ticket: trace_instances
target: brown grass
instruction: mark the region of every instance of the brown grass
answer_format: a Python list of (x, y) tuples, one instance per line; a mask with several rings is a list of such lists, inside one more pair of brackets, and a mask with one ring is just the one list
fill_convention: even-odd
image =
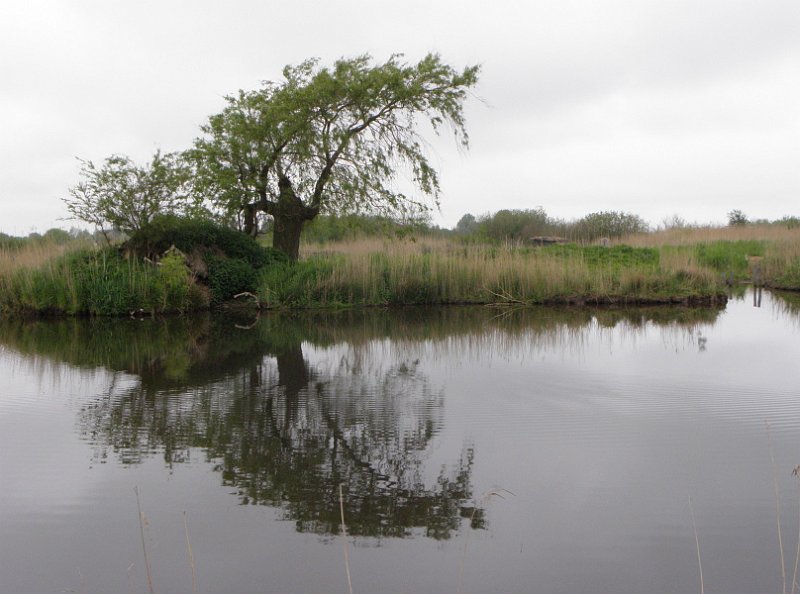
[[(589, 269), (582, 262), (572, 262), (568, 265), (562, 260), (525, 253), (506, 247), (495, 247), (476, 245), (466, 247), (444, 239), (398, 240), (361, 239), (356, 241), (339, 243), (316, 249), (315, 254), (341, 254), (347, 257), (336, 266), (330, 281), (333, 286), (362, 284), (364, 294), (370, 294), (369, 288), (379, 286), (388, 275), (390, 285), (401, 289), (419, 284), (421, 278), (435, 279), (437, 293), (446, 301), (486, 301), (491, 293), (511, 300), (541, 293), (550, 295), (556, 292), (583, 293), (590, 280)], [(596, 278), (594, 283), (602, 289), (606, 284), (601, 277), (599, 285)], [(313, 254), (309, 248), (305, 255)]]
[(690, 245), (720, 241), (733, 241), (754, 240), (783, 243), (784, 242), (800, 244), (800, 227), (790, 229), (786, 226), (780, 225), (745, 225), (741, 226), (709, 227), (691, 227), (662, 230), (646, 233), (626, 236), (612, 242), (616, 244), (625, 244), (638, 247), (650, 247)]
[(20, 269), (33, 269), (40, 268), (48, 264), (67, 251), (76, 249), (82, 245), (77, 242), (66, 245), (59, 245), (55, 243), (43, 242), (36, 242), (18, 249), (0, 248), (0, 277), (11, 274)]
[(304, 260), (328, 260), (331, 266), (303, 291), (316, 297), (307, 301), (326, 302), (332, 294), (345, 303), (379, 303), (382, 294), (389, 294), (387, 299), (394, 303), (443, 303), (552, 302), (617, 299), (622, 296), (638, 299), (673, 297), (690, 294), (711, 295), (719, 288), (717, 274), (696, 264), (689, 254), (672, 253), (657, 266), (635, 265), (625, 268), (593, 265), (584, 260), (580, 252), (560, 256), (549, 250), (478, 244), (469, 245), (443, 238), (393, 239), (367, 238), (321, 245), (304, 245), (301, 254)]

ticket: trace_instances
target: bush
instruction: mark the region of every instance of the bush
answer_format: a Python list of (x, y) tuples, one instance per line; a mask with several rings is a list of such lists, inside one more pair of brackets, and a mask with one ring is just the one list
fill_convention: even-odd
[(604, 237), (612, 238), (649, 231), (649, 225), (638, 215), (615, 211), (603, 211), (589, 214), (576, 222), (572, 226), (572, 234), (578, 239), (592, 241)]
[(138, 255), (153, 258), (162, 254), (173, 245), (186, 254), (200, 253), (208, 263), (210, 253), (245, 261), (255, 269), (274, 263), (287, 261), (287, 257), (278, 250), (261, 246), (252, 238), (239, 231), (228, 228), (206, 219), (190, 219), (167, 215), (155, 217), (149, 224), (133, 234), (125, 245), (126, 249)]
[(543, 209), (540, 207), (535, 209), (515, 210), (503, 209), (490, 216), (486, 215), (480, 218), (477, 224), (478, 232), (488, 239), (495, 241), (524, 241), (533, 236), (550, 234), (557, 230), (559, 223), (550, 219)]
[(212, 304), (218, 304), (226, 300), (232, 299), (236, 295), (243, 292), (255, 293), (258, 282), (258, 274), (255, 268), (246, 261), (238, 258), (212, 258), (208, 264), (208, 280)]
[(202, 299), (199, 293), (199, 287), (195, 286), (192, 278), (181, 256), (175, 253), (171, 253), (162, 258), (153, 281), (150, 309), (154, 311), (176, 311), (183, 312), (189, 309), (195, 309), (201, 305)]
[(750, 222), (746, 214), (740, 210), (735, 209), (727, 213), (729, 227), (730, 226), (745, 226)]

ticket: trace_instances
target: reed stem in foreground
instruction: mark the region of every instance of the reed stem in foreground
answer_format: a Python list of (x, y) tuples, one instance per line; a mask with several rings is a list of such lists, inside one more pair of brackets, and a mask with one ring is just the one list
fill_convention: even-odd
[[(798, 527), (797, 544), (796, 555), (793, 573), (791, 594), (794, 594), (798, 585), (797, 581), (798, 573), (798, 567), (800, 563), (800, 505), (799, 505), (798, 514)], [(800, 465), (797, 465), (793, 470), (792, 475), (796, 477), (800, 478)], [(799, 499), (799, 504), (800, 504), (800, 497)]]
[(344, 553), (345, 565), (349, 591), (349, 594), (353, 594), (353, 590), (351, 576), (349, 560), (349, 553), (347, 543), (347, 535), (344, 512), (342, 484), (339, 484), (339, 497), (341, 520), (341, 530)]
[(150, 564), (145, 541), (144, 530), (144, 517), (141, 508), (138, 486), (134, 486), (134, 491), (136, 495), (137, 505), (139, 516), (139, 521), (141, 541), (143, 552), (148, 583), (148, 587), (150, 594), (155, 594), (153, 586)]
[[(504, 494), (515, 496), (515, 494), (507, 489), (500, 488), (498, 489), (491, 489), (483, 494), (481, 498), (475, 502), (470, 518), (470, 526), (471, 526), (479, 507), (483, 506), (494, 496), (505, 499)], [(457, 594), (461, 594), (463, 583), (463, 576), (468, 545), (470, 532), (467, 532), (464, 539), (464, 545), (460, 564), (457, 588)]]
[(773, 478), (775, 494), (776, 508), (776, 518), (781, 567), (783, 582), (783, 594), (787, 594), (786, 583), (786, 574), (784, 554), (784, 549), (782, 537), (780, 510), (780, 501), (777, 474), (777, 469), (775, 461), (769, 422), (767, 420), (766, 427), (769, 449), (773, 472)]
[(699, 540), (692, 500), (691, 496), (689, 496), (689, 503), (691, 516), (695, 539), (700, 578), (701, 594), (704, 594), (704, 583), (703, 572), (700, 554), (700, 549)]
[(190, 564), (192, 579), (192, 590), (193, 594), (197, 594), (196, 568), (192, 549), (190, 541), (187, 514), (185, 510), (183, 513), (183, 517), (185, 532), (188, 559)]

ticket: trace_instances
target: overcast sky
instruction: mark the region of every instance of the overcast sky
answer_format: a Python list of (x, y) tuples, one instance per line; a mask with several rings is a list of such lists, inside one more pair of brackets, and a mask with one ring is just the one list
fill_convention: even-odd
[(728, 210), (741, 209), (752, 218), (777, 218), (787, 214), (800, 215), (800, 2), (796, 0), (451, 0), (228, 0), (219, 3), (208, 0), (2, 0), (0, 7), (0, 231), (17, 235), (71, 225), (61, 199), (79, 179), (77, 157), (99, 162), (116, 152), (144, 162), (155, 152), (187, 149), (208, 116), (223, 109), (223, 95), (258, 87), (262, 80), (279, 80), (283, 66), (318, 56), (324, 63), (369, 52), (381, 62), (393, 53), (403, 53), (413, 62), (433, 50), (454, 67), (482, 64), (481, 80), (467, 108), (471, 150), (462, 154), (452, 142), (435, 142), (433, 158), (442, 178), (442, 208), (433, 221), (449, 228), (465, 213), (480, 214), (504, 208), (544, 208), (550, 215), (570, 219), (603, 209), (633, 212), (656, 224), (674, 213), (689, 221), (724, 223)]

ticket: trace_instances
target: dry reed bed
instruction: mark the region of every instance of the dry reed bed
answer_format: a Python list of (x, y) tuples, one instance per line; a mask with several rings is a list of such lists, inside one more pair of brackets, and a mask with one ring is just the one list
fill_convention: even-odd
[[(742, 227), (676, 229), (625, 238), (609, 248), (570, 246), (547, 248), (469, 244), (444, 238), (391, 239), (371, 238), (319, 245), (303, 245), (301, 262), (294, 266), (276, 266), (263, 272), (257, 292), (266, 307), (312, 307), (346, 305), (497, 303), (605, 303), (708, 302), (725, 293), (723, 277), (743, 280), (756, 265), (767, 284), (777, 287), (800, 289), (800, 229), (753, 225)], [(69, 252), (86, 246), (37, 243), (15, 250), (0, 250), (0, 309), (123, 314), (143, 308), (147, 311), (188, 310), (207, 302), (195, 287), (187, 287), (185, 269), (159, 270), (158, 274), (137, 262), (116, 262), (113, 258), (97, 257), (89, 265), (74, 259)]]
[(674, 254), (657, 265), (633, 262), (629, 265), (609, 266), (588, 262), (578, 249), (574, 254), (557, 253), (547, 250), (478, 245), (466, 246), (446, 239), (386, 240), (368, 239), (332, 244), (322, 247), (304, 246), (305, 263), (324, 263), (291, 298), (307, 305), (328, 301), (351, 302), (369, 304), (392, 303), (528, 303), (606, 301), (668, 301), (674, 298), (707, 297), (721, 293), (716, 274), (695, 264), (688, 255)]
[(782, 243), (800, 242), (800, 227), (791, 228), (781, 225), (754, 225), (715, 227), (694, 227), (676, 228), (626, 236), (612, 242), (618, 244), (625, 244), (638, 247), (654, 247), (705, 244), (718, 241), (760, 241)]
[(36, 242), (18, 249), (0, 248), (0, 279), (20, 269), (36, 269), (52, 263), (67, 251), (76, 248), (77, 244), (61, 245), (45, 242)]
[[(697, 227), (663, 230), (645, 234), (638, 234), (624, 237), (616, 242), (639, 247), (654, 247), (661, 248), (668, 246), (687, 248), (702, 245), (709, 245), (720, 242), (760, 244), (758, 252), (745, 255), (749, 274), (753, 272), (754, 267), (758, 267), (760, 275), (769, 284), (777, 288), (800, 289), (800, 227), (791, 227), (774, 225), (750, 225), (715, 228), (711, 227)], [(666, 252), (662, 248), (662, 260)]]

